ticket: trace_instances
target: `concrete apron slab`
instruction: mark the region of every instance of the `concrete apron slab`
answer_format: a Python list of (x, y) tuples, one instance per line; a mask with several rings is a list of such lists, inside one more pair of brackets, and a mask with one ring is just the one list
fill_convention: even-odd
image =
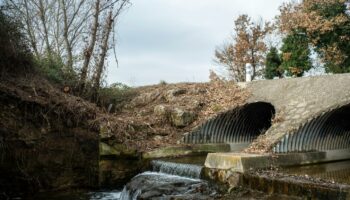
[(207, 153), (222, 152), (238, 152), (242, 150), (247, 147), (250, 143), (237, 143), (233, 144), (219, 143), (211, 143), (207, 144), (194, 144), (182, 146), (171, 146), (157, 149), (152, 151), (146, 152), (142, 154), (142, 158), (147, 159), (152, 159), (166, 157), (178, 157), (180, 156), (201, 155), (201, 154), (206, 155)]
[(233, 172), (238, 172), (243, 173), (248, 170), (253, 169), (262, 169), (272, 167), (304, 165), (318, 163), (334, 161), (345, 160), (350, 159), (350, 148), (345, 150), (332, 150), (321, 152), (309, 152), (299, 153), (277, 154), (259, 154), (237, 153), (208, 153), (205, 163), (205, 167), (210, 169), (229, 170)]
[(205, 154), (215, 152), (229, 152), (231, 147), (227, 144), (193, 144), (195, 145), (177, 146), (172, 146), (156, 149), (152, 151), (142, 153), (142, 158), (145, 159), (152, 159), (166, 157), (173, 157), (184, 156)]

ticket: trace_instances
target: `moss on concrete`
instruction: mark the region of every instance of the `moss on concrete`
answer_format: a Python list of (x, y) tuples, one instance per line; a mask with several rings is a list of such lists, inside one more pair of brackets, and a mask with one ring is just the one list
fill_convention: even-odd
[(204, 154), (212, 152), (229, 152), (230, 150), (230, 145), (228, 144), (195, 144), (197, 145), (179, 146), (174, 146), (157, 149), (149, 152), (146, 152), (142, 154), (142, 158), (147, 159), (155, 158), (168, 157), (173, 157), (189, 155), (202, 154)]

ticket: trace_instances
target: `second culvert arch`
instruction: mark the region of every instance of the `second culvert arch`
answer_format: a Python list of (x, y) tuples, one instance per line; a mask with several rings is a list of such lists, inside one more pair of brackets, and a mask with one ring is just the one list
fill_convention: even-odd
[(281, 138), (279, 142), (274, 145), (273, 149), (273, 153), (305, 152), (316, 151), (324, 151), (335, 150), (350, 149), (350, 104), (348, 104), (337, 108), (316, 117), (299, 128), (296, 132), (287, 134)]

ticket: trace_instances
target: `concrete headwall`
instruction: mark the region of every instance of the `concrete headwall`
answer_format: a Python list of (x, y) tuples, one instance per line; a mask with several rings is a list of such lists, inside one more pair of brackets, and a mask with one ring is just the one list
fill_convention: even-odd
[[(344, 108), (343, 106), (350, 104), (350, 74), (340, 74), (338, 75), (330, 75), (314, 77), (284, 79), (276, 80), (268, 80), (251, 82), (247, 87), (251, 92), (253, 96), (247, 101), (252, 102), (262, 101), (269, 102), (276, 108), (276, 115), (273, 123), (270, 129), (265, 133), (264, 137), (260, 137), (253, 143), (254, 147), (258, 146), (260, 151), (271, 151), (284, 137), (289, 136), (302, 132), (303, 127), (310, 125), (311, 121), (321, 127), (326, 121), (321, 119), (320, 116), (325, 116), (330, 112)], [(350, 113), (345, 113), (342, 119), (349, 122)], [(312, 134), (315, 127), (303, 132)], [(329, 133), (337, 131), (330, 129)], [(332, 126), (335, 128), (339, 128), (339, 126)]]
[[(337, 75), (329, 75), (313, 77), (297, 78), (288, 78), (284, 79), (256, 81), (240, 84), (251, 92), (251, 97), (247, 100), (247, 105), (235, 111), (229, 111), (211, 120), (204, 124), (198, 129), (184, 137), (185, 143), (207, 143), (224, 142), (228, 143), (237, 142), (237, 137), (248, 138), (247, 142), (253, 142), (249, 139), (254, 139), (259, 136), (251, 145), (247, 150), (251, 152), (267, 152), (271, 151), (279, 153), (304, 151), (341, 149), (350, 148), (350, 126), (350, 110), (348, 105), (350, 105), (350, 74), (341, 74)], [(258, 127), (256, 122), (261, 122), (261, 116), (271, 117), (269, 126)], [(270, 104), (273, 109), (262, 109), (257, 106), (250, 112), (246, 108), (250, 105), (265, 105), (260, 103)], [(267, 127), (267, 131), (259, 130)], [(263, 114), (259, 111), (266, 112), (271, 112)], [(246, 129), (243, 127), (252, 127)], [(254, 126), (259, 128), (254, 129)]]

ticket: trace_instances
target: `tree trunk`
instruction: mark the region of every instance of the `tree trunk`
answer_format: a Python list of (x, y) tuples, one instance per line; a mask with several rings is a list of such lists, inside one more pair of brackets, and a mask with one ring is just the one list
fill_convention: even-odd
[(82, 94), (85, 88), (89, 64), (93, 53), (96, 42), (98, 26), (99, 26), (100, 5), (100, 0), (96, 0), (95, 10), (94, 17), (94, 21), (92, 26), (91, 37), (89, 45), (84, 51), (84, 60), (83, 65), (81, 69), (80, 79), (79, 86), (79, 90), (80, 94)]
[(44, 40), (46, 45), (46, 49), (50, 63), (52, 60), (52, 53), (50, 44), (49, 39), (49, 35), (47, 26), (46, 15), (46, 9), (44, 8), (44, 4), (42, 0), (39, 0), (39, 4), (40, 18), (43, 28), (44, 36)]
[(63, 13), (63, 17), (64, 31), (63, 33), (64, 41), (66, 48), (67, 56), (67, 60), (66, 67), (68, 72), (72, 72), (73, 70), (73, 56), (71, 43), (69, 42), (68, 33), (69, 30), (68, 25), (67, 8), (67, 7), (64, 0), (61, 0), (61, 5)]
[(101, 78), (105, 61), (105, 60), (109, 46), (108, 45), (109, 37), (112, 29), (113, 21), (112, 11), (110, 11), (107, 17), (105, 26), (103, 31), (102, 38), (101, 54), (100, 55), (99, 60), (96, 66), (95, 76), (94, 76), (92, 92), (93, 92), (92, 97), (94, 102), (95, 101), (96, 102), (98, 98), (98, 91), (100, 87)]
[(256, 64), (255, 57), (255, 53), (254, 49), (251, 49), (251, 60), (252, 74), (251, 80), (254, 80), (256, 76)]
[(30, 43), (32, 47), (36, 58), (39, 58), (39, 53), (37, 47), (37, 43), (32, 26), (31, 18), (29, 14), (30, 11), (29, 10), (28, 1), (26, 0), (24, 0), (25, 12), (25, 21), (27, 28), (27, 32), (30, 42)]

